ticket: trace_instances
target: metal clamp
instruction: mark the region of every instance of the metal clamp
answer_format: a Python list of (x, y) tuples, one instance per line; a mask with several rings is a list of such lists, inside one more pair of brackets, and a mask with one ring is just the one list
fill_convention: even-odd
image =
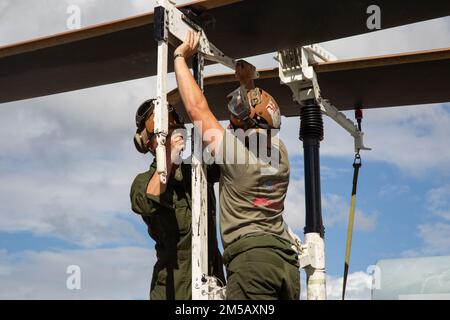
[(276, 59), (279, 63), (279, 75), (281, 82), (289, 86), (293, 93), (293, 98), (301, 107), (308, 100), (314, 99), (321, 108), (323, 114), (327, 115), (335, 121), (354, 137), (355, 152), (362, 150), (372, 150), (366, 147), (363, 140), (364, 134), (353, 121), (349, 119), (328, 100), (322, 97), (320, 88), (316, 74), (313, 67), (313, 64), (321, 62), (335, 61), (336, 57), (327, 51), (319, 45), (315, 44), (313, 45), (285, 49), (279, 51)]

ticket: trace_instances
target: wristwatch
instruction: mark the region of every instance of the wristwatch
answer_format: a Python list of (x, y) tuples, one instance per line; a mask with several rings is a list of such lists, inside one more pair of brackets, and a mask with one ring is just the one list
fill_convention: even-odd
[(178, 54), (174, 54), (174, 60), (175, 60), (180, 57), (184, 58), (184, 55), (180, 53), (176, 53)]

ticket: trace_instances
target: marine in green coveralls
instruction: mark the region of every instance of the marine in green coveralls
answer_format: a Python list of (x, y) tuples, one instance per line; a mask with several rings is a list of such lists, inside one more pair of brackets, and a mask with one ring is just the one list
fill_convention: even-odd
[[(283, 219), (284, 203), (288, 186), (290, 171), (287, 150), (281, 140), (276, 137), (270, 138), (269, 129), (280, 129), (281, 119), (280, 111), (274, 98), (264, 91), (254, 86), (253, 80), (256, 69), (244, 61), (239, 61), (236, 66), (236, 76), (242, 86), (228, 96), (231, 128), (245, 131), (244, 139), (240, 139), (229, 131), (225, 131), (211, 111), (205, 97), (193, 77), (185, 61), (197, 51), (200, 34), (189, 33), (186, 40), (174, 51), (175, 69), (179, 92), (187, 113), (193, 122), (201, 130), (204, 142), (214, 156), (221, 169), (220, 190), (220, 225), (222, 242), (224, 249), (224, 259), (227, 269), (227, 285), (226, 298), (231, 300), (240, 299), (262, 300), (267, 299), (299, 299), (300, 287), (299, 266), (296, 252), (292, 247), (293, 243)], [(266, 151), (279, 155), (278, 164), (270, 164), (259, 161), (258, 149), (249, 148), (249, 142), (256, 134), (256, 141), (265, 135), (270, 143), (265, 145)]]
[[(166, 185), (160, 183), (159, 176), (156, 170), (156, 158), (152, 163), (149, 170), (138, 175), (133, 182), (130, 195), (132, 210), (141, 216), (148, 228), (149, 235), (156, 243), (157, 262), (154, 267), (150, 292), (150, 300), (191, 300), (191, 171), (191, 166), (181, 163), (180, 153), (184, 148), (184, 138), (182, 132), (185, 126), (174, 109), (170, 106), (169, 119), (169, 135), (166, 142), (168, 180)], [(221, 256), (217, 246), (216, 226), (215, 222), (216, 202), (212, 183), (219, 181), (220, 171), (217, 166), (209, 166), (207, 170), (208, 180), (208, 200), (209, 260), (209, 274), (214, 275), (224, 283), (223, 265)], [(136, 115), (136, 124), (138, 128), (135, 138), (135, 144), (138, 151), (142, 153), (150, 152), (154, 155), (156, 148), (156, 139), (153, 133), (154, 101), (150, 99), (141, 105)]]

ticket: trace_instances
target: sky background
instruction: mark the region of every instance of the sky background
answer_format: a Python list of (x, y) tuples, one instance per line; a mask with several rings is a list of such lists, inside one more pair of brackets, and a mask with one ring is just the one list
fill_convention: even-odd
[[(129, 189), (135, 175), (147, 169), (152, 160), (137, 153), (132, 142), (135, 111), (142, 101), (155, 95), (155, 77), (46, 97), (0, 105), (0, 299), (147, 299), (152, 270), (155, 259), (154, 242), (148, 237), (144, 222), (130, 210)], [(445, 255), (450, 255), (450, 104), (367, 110), (364, 118), (365, 143), (374, 150), (363, 154), (363, 165), (360, 176), (348, 291), (348, 298), (370, 299), (368, 267), (381, 259)], [(324, 221), (326, 229), (326, 250), (329, 298), (339, 298), (341, 289), (346, 230), (352, 178), (353, 142), (350, 136), (329, 119), (325, 119), (325, 139), (321, 146), (322, 198)], [(0, 46), (36, 37), (66, 31), (67, 7), (73, 3), (81, 7), (83, 27), (152, 10), (154, 2), (145, 0), (123, 1), (88, 0), (0, 0)], [(347, 58), (450, 47), (450, 17), (415, 24), (325, 43), (324, 47), (340, 58)], [(285, 206), (286, 220), (301, 235), (304, 224), (304, 192), (302, 147), (298, 140), (299, 118), (283, 119), (281, 136), (289, 150), (292, 174)], [(66, 288), (66, 270), (69, 265), (80, 265), (82, 274), (82, 289), (71, 291)], [(277, 66), (272, 54), (248, 59), (260, 68)], [(227, 70), (220, 67), (207, 67), (207, 74)], [(175, 86), (172, 75), (169, 84)], [(302, 295), (306, 291), (302, 283)]]

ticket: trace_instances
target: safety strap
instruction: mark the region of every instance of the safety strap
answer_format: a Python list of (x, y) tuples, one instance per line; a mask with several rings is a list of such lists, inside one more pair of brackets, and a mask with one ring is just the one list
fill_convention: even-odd
[(359, 170), (362, 166), (360, 153), (357, 151), (353, 165), (354, 170), (352, 191), (351, 196), (351, 200), (349, 214), (349, 220), (347, 234), (346, 250), (345, 259), (344, 272), (343, 285), (342, 300), (345, 300), (345, 295), (349, 266), (351, 247), (352, 241), (353, 229), (355, 214), (356, 194), (357, 190), (357, 186)]

